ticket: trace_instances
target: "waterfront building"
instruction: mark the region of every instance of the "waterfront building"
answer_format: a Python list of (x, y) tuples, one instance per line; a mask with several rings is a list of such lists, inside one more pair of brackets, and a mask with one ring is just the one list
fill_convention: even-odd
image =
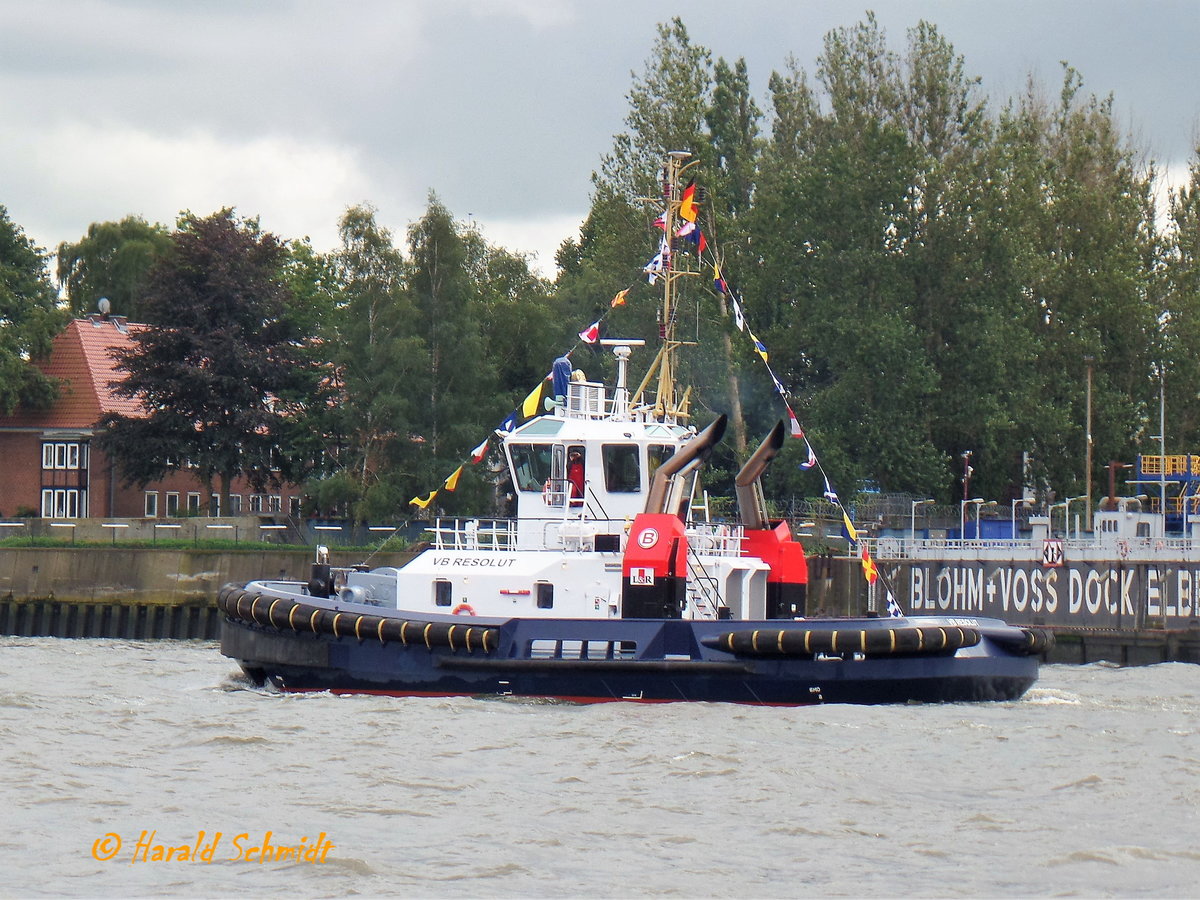
[(130, 334), (148, 326), (127, 322), (123, 316), (95, 314), (71, 321), (54, 340), (49, 357), (36, 363), (41, 370), (59, 382), (59, 399), (48, 409), (17, 408), (12, 415), (0, 417), (0, 516), (30, 515), (58, 519), (101, 517), (140, 518), (260, 515), (266, 517), (299, 516), (300, 490), (290, 484), (265, 494), (254, 492), (245, 478), (233, 481), (229, 510), (220, 509), (220, 495), (211, 491), (184, 459), (179, 470), (144, 486), (124, 484), (106, 455), (94, 443), (97, 422), (108, 412), (137, 415), (141, 409), (137, 400), (118, 396), (112, 388), (123, 376), (115, 367), (113, 351), (131, 346)]

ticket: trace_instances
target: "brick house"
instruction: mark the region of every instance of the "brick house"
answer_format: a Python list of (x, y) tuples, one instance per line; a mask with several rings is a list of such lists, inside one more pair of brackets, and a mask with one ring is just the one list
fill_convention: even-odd
[(202, 481), (186, 468), (142, 487), (123, 485), (105, 454), (91, 445), (97, 421), (108, 412), (138, 415), (139, 402), (116, 395), (111, 386), (123, 376), (115, 370), (112, 350), (131, 346), (130, 333), (148, 326), (127, 323), (123, 317), (94, 314), (85, 319), (74, 319), (54, 340), (48, 359), (36, 363), (43, 372), (60, 382), (59, 400), (47, 410), (16, 409), (12, 416), (0, 416), (0, 515), (9, 516), (32, 513), (47, 518), (69, 519), (95, 517), (171, 517), (191, 515), (299, 515), (300, 491), (292, 484), (268, 494), (254, 493), (244, 478), (233, 481), (229, 510), (220, 510), (220, 495), (209, 491)]

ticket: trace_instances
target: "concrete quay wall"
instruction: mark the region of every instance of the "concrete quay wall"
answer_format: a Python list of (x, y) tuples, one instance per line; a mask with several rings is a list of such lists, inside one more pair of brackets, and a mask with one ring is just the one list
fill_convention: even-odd
[[(215, 603), (218, 589), (227, 582), (243, 583), (259, 578), (307, 578), (312, 555), (309, 548), (243, 551), (208, 551), (193, 549), (136, 549), (86, 547), (78, 548), (0, 548), (0, 634), (30, 636), (213, 639), (219, 636), (219, 619)], [(401, 565), (411, 557), (406, 553), (379, 553), (371, 560), (374, 565)], [(358, 554), (330, 552), (330, 561), (336, 565), (351, 565), (361, 561)]]

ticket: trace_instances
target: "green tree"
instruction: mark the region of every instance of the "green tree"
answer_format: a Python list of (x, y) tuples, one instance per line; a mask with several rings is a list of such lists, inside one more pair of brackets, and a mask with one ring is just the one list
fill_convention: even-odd
[(1164, 248), (1165, 314), (1163, 318), (1163, 329), (1166, 340), (1163, 352), (1171, 384), (1168, 432), (1174, 443), (1188, 452), (1200, 445), (1200, 395), (1193, 389), (1178, 390), (1175, 385), (1192, 386), (1200, 384), (1200, 149), (1198, 147), (1189, 166), (1189, 181), (1169, 197), (1169, 229)]
[(406, 510), (419, 460), (415, 430), (428, 372), (428, 350), (416, 331), (416, 313), (406, 290), (405, 262), (389, 231), (376, 223), (374, 210), (361, 206), (348, 209), (339, 224), (342, 246), (334, 258), (339, 288), (339, 302), (325, 335), (331, 366), (330, 398), (323, 432), (329, 469), (324, 479), (310, 486), (322, 508), (345, 508), (360, 522), (392, 518)]
[(333, 322), (341, 298), (339, 281), (334, 257), (315, 252), (309, 240), (291, 242), (283, 259), (280, 277), (287, 286), (284, 317), (297, 335), (296, 354), (303, 362), (297, 373), (298, 382), (287, 407), (287, 415), (282, 423), (281, 446), (288, 447), (289, 479), (310, 486), (331, 472), (332, 461), (329, 452), (333, 422), (343, 408), (340, 380), (330, 355), (339, 347)]
[(159, 224), (150, 225), (139, 216), (128, 216), (118, 222), (91, 223), (85, 236), (77, 243), (62, 242), (58, 248), (57, 279), (66, 292), (71, 312), (78, 317), (95, 311), (99, 298), (106, 297), (110, 301), (113, 313), (120, 314), (135, 322), (148, 322), (146, 311), (140, 304), (140, 294), (146, 274), (171, 244), (169, 229)]
[[(447, 209), (431, 194), (424, 217), (409, 227), (409, 258), (408, 291), (416, 313), (416, 329), (427, 349), (426, 370), (419, 383), (419, 411), (413, 421), (413, 439), (421, 442), (420, 464), (415, 467), (419, 494), (436, 488), (464, 460), (483, 435), (508, 411), (498, 392), (496, 360), (486, 354), (483, 333), (483, 306), (478, 283), (471, 277), (467, 240)], [(484, 486), (474, 477), (461, 479), (455, 492), (440, 492), (437, 505), (453, 510), (468, 509), (483, 503)]]
[(141, 300), (149, 316), (161, 323), (132, 334), (133, 346), (119, 355), (117, 368), (127, 374), (115, 389), (122, 397), (137, 398), (147, 414), (143, 417), (108, 414), (101, 421), (101, 443), (128, 482), (145, 484), (190, 461), (206, 485), (219, 480), (222, 510), (228, 510), (231, 482), (243, 474), (258, 491), (279, 482), (279, 440), (286, 431), (288, 401), (305, 389), (304, 362), (297, 349), (300, 336), (286, 314), (288, 288), (281, 277), (286, 249), (275, 236), (261, 231), (256, 220), (239, 219), (226, 208), (206, 218), (183, 214), (168, 251), (148, 274)]
[(487, 243), (476, 229), (462, 234), (467, 255), (466, 266), (477, 293), (485, 357), (493, 362), (496, 368), (497, 404), (510, 406), (531, 390), (549, 371), (553, 356), (567, 340), (573, 340), (571, 324), (558, 315), (551, 298), (551, 285), (532, 271), (525, 257)]
[(1156, 383), (1150, 378), (1157, 345), (1156, 316), (1162, 307), (1153, 278), (1156, 237), (1153, 218), (1152, 173), (1143, 171), (1112, 119), (1111, 101), (1081, 95), (1082, 80), (1067, 66), (1057, 106), (1042, 101), (1034, 88), (1001, 116), (996, 177), (1004, 189), (993, 216), (1008, 232), (1011, 263), (1020, 291), (1022, 319), (1033, 340), (1018, 424), (1030, 451), (1035, 478), (1061, 495), (1084, 494), (1084, 480), (1087, 366), (1093, 364), (1094, 480), (1109, 459), (1129, 460), (1152, 419), (1156, 427)]
[(705, 115), (709, 108), (712, 85), (710, 50), (693, 43), (681, 18), (657, 26), (658, 37), (640, 77), (636, 76), (627, 97), (629, 109), (624, 122), (628, 130), (615, 136), (612, 150), (602, 161), (601, 170), (594, 180), (606, 184), (621, 195), (631, 198), (656, 196), (658, 186), (655, 177), (661, 166), (663, 154), (674, 149), (698, 154), (707, 165), (714, 159), (705, 142)]
[[(714, 248), (706, 262), (721, 265), (728, 271), (740, 271), (751, 264), (753, 252), (743, 218), (752, 206), (759, 146), (758, 130), (762, 116), (750, 93), (748, 71), (744, 59), (739, 59), (732, 67), (721, 57), (715, 65), (711, 101), (705, 117), (714, 158), (714, 168), (709, 181), (711, 187), (704, 192), (707, 208), (702, 223)], [(735, 351), (727, 301), (724, 291), (711, 294), (715, 300), (715, 315), (710, 315), (710, 341), (719, 341), (718, 365), (724, 369), (725, 389), (723, 399), (728, 405), (734, 450), (738, 457), (744, 456), (747, 446), (746, 424), (742, 401), (742, 369), (747, 357)], [(711, 377), (715, 384), (721, 377), (715, 371)]]
[(759, 125), (762, 115), (750, 91), (749, 76), (745, 60), (740, 58), (731, 67), (722, 57), (715, 63), (710, 105), (704, 114), (714, 157), (714, 171), (711, 177), (712, 189), (711, 208), (720, 209), (723, 218), (732, 223), (750, 208), (753, 198), (756, 165), (759, 149)]
[(66, 314), (57, 307), (55, 291), (49, 280), (45, 252), (31, 242), (20, 227), (12, 222), (5, 207), (0, 205), (0, 412), (9, 416), (18, 404), (39, 408), (48, 407), (57, 396), (57, 386), (30, 362), (48, 355), (53, 337), (66, 325)]
[(978, 79), (966, 76), (964, 61), (934, 26), (924, 21), (908, 32), (908, 51), (901, 63), (902, 78), (897, 118), (914, 152), (914, 176), (904, 204), (906, 276), (912, 283), (913, 320), (925, 359), (937, 374), (938, 386), (929, 403), (927, 440), (944, 458), (942, 482), (913, 486), (952, 500), (962, 496), (961, 454), (970, 449), (975, 470), (972, 493), (1005, 498), (1020, 495), (1026, 434), (1019, 426), (1026, 370), (1032, 359), (1030, 337), (1016, 310), (1019, 292), (1008, 265), (1004, 235), (995, 225), (999, 217), (985, 214), (990, 198), (1004, 201), (987, 188), (994, 181), (988, 151), (993, 139), (993, 125), (977, 92)]
[[(616, 291), (643, 282), (640, 270), (655, 253), (662, 234), (653, 224), (658, 210), (646, 199), (660, 196), (663, 189), (658, 177), (665, 152), (684, 151), (693, 154), (702, 208), (700, 227), (716, 241), (719, 215), (728, 216), (730, 241), (736, 242), (739, 234), (731, 225), (751, 198), (758, 112), (750, 95), (745, 64), (741, 59), (732, 66), (719, 59), (715, 76), (710, 50), (693, 43), (681, 19), (675, 18), (657, 27), (657, 39), (640, 76), (635, 75), (628, 97), (627, 130), (618, 135), (593, 179), (595, 190), (589, 215), (578, 243), (564, 244), (557, 292), (561, 302), (580, 319), (608, 312), (607, 303)], [(678, 370), (692, 387), (696, 415), (730, 412), (735, 446), (740, 453), (746, 445), (737, 370), (728, 333), (730, 321), (723, 297), (701, 287), (713, 281), (710, 276), (676, 281), (677, 330), (687, 323), (687, 336), (718, 352), (685, 355)], [(658, 328), (659, 292), (640, 287), (630, 293), (627, 305), (613, 312), (609, 328), (633, 336), (653, 335)], [(685, 241), (675, 240), (675, 269), (687, 258), (689, 269), (711, 271), (711, 253), (703, 267)], [(710, 185), (723, 188), (719, 193), (707, 190)], [(722, 204), (714, 216), (713, 202)]]
[(871, 17), (864, 23), (829, 33), (816, 72), (828, 108), (825, 112), (803, 73), (795, 71), (771, 78), (776, 132), (762, 155), (751, 229), (763, 264), (749, 275), (749, 313), (773, 353), (772, 362), (782, 381), (795, 391), (796, 404), (827, 471), (847, 489), (868, 479), (888, 490), (914, 490), (947, 482), (946, 458), (930, 442), (929, 405), (938, 388), (938, 374), (926, 355), (914, 317), (914, 288), (907, 260), (915, 232), (910, 213), (910, 189), (919, 176), (921, 155), (910, 140), (900, 113), (905, 89), (902, 60), (888, 48), (882, 32)]

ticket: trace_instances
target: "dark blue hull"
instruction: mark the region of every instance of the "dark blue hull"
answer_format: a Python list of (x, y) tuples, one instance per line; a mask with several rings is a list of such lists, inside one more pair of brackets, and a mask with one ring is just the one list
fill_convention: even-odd
[[(994, 620), (973, 620), (973, 628), (905, 625), (885, 619), (740, 622), (729, 621), (520, 619), (484, 621), (446, 616), (415, 623), (362, 608), (326, 606), (316, 599), (303, 603), (241, 592), (241, 602), (226, 602), (221, 649), (254, 678), (274, 680), (283, 690), (410, 695), (503, 695), (559, 698), (584, 702), (627, 700), (648, 702), (697, 701), (782, 705), (849, 703), (952, 702), (1019, 699), (1037, 679), (1038, 657), (1028, 645), (1016, 652), (1024, 633)], [(933, 637), (958, 630), (974, 640), (969, 646), (934, 645)], [(924, 647), (897, 646), (896, 637), (919, 633)]]

